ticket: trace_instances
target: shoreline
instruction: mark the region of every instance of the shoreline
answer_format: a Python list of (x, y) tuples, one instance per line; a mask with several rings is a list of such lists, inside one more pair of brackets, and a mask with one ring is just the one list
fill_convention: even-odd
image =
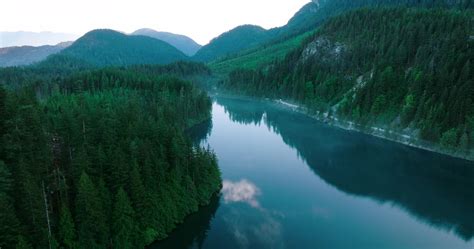
[(404, 134), (399, 132), (378, 127), (366, 127), (353, 122), (339, 119), (333, 116), (326, 116), (326, 114), (318, 115), (310, 114), (306, 108), (296, 104), (285, 101), (281, 99), (264, 99), (272, 102), (296, 112), (300, 113), (325, 124), (342, 129), (361, 133), (405, 145), (410, 147), (432, 152), (459, 159), (474, 162), (474, 153), (467, 154), (460, 152), (451, 152), (446, 149), (440, 148), (439, 145), (413, 137), (407, 134)]

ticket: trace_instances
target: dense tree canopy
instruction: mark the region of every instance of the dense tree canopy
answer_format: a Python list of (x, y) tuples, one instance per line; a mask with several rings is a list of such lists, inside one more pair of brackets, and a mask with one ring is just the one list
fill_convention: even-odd
[(179, 63), (164, 67), (138, 66), (131, 68), (112, 68), (97, 70), (84, 70), (70, 74), (66, 73), (60, 77), (43, 77), (35, 74), (37, 69), (8, 69), (37, 76), (38, 81), (18, 82), (29, 76), (11, 74), (8, 78), (13, 85), (25, 85), (15, 90), (0, 89), (1, 136), (0, 159), (0, 247), (8, 248), (140, 248), (156, 239), (163, 238), (187, 215), (208, 202), (210, 198), (220, 187), (220, 177), (215, 156), (211, 151), (195, 146), (185, 134), (185, 129), (209, 119), (211, 103), (208, 97), (189, 83), (169, 75), (184, 75), (193, 70), (208, 72), (202, 65), (183, 64)]
[(324, 25), (309, 39), (283, 59), (256, 70), (235, 70), (221, 85), (225, 88), (248, 94), (289, 99), (303, 104), (315, 112), (337, 115), (348, 120), (354, 120), (360, 124), (388, 126), (392, 129), (409, 129), (423, 139), (441, 144), (445, 148), (465, 151), (474, 148), (474, 83), (472, 59), (474, 55), (472, 32), (472, 11), (433, 10), (398, 8), (396, 9), (363, 9), (347, 13), (332, 19)]
[(131, 36), (112, 30), (102, 29), (104, 30), (94, 30), (89, 32), (80, 38), (67, 48), (58, 53), (59, 55), (66, 56), (81, 60), (96, 66), (117, 66), (141, 64), (165, 64), (188, 59), (186, 55), (171, 45), (163, 41), (149, 37), (143, 36)]

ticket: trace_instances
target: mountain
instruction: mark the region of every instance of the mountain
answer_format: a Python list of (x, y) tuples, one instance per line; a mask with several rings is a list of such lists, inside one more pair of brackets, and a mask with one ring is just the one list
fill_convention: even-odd
[(265, 29), (261, 27), (252, 25), (244, 25), (233, 29), (223, 34), (218, 37), (213, 39), (211, 42), (200, 49), (193, 58), (200, 61), (209, 61), (225, 56), (229, 54), (235, 53), (253, 46), (260, 44), (264, 41), (266, 41), (270, 38), (269, 35)]
[(285, 40), (281, 40), (256, 47), (244, 50), (236, 54), (230, 55), (213, 61), (208, 64), (212, 71), (217, 75), (226, 75), (236, 69), (255, 69), (263, 66), (276, 60), (283, 59), (287, 53), (300, 46), (302, 42), (311, 37), (314, 32), (310, 31), (299, 35), (295, 36)]
[(65, 42), (52, 46), (48, 45), (36, 47), (30, 46), (12, 47), (0, 48), (0, 67), (16, 66), (27, 65), (44, 60), (50, 55), (55, 54), (61, 51), (73, 43), (71, 42)]
[[(197, 60), (209, 62), (218, 59), (231, 55), (235, 57), (236, 54), (248, 49), (258, 49), (258, 45), (266, 45), (269, 43), (281, 42), (315, 29), (330, 18), (351, 10), (366, 7), (414, 7), (441, 8), (474, 9), (474, 2), (469, 0), (313, 0), (301, 8), (284, 26), (267, 30), (262, 29), (254, 30), (254, 34), (247, 32), (242, 32), (241, 28), (234, 29), (216, 38), (198, 52), (194, 58)], [(249, 33), (257, 36), (253, 39), (248, 39)], [(247, 25), (246, 27), (257, 27)], [(228, 37), (231, 39), (222, 40)]]
[(76, 40), (79, 36), (78, 35), (62, 33), (44, 32), (27, 32), (22, 31), (18, 32), (0, 32), (0, 47), (6, 47), (29, 46), (35, 46), (54, 45), (63, 42)]
[(474, 3), (469, 0), (313, 0), (301, 8), (289, 21), (285, 26), (269, 30), (274, 36), (279, 38), (283, 37), (287, 37), (303, 33), (316, 28), (330, 18), (351, 10), (366, 7), (413, 7), (436, 8), (452, 8), (465, 9), (474, 8)]
[(370, 8), (353, 11), (332, 18), (320, 27), (312, 37), (287, 54), (285, 58), (255, 68), (234, 70), (221, 84), (221, 88), (237, 93), (292, 101), (306, 107), (309, 112), (326, 121), (346, 125), (350, 128), (381, 136), (464, 158), (474, 158), (474, 69), (473, 65), (474, 49), (472, 11), (414, 8)]
[(162, 32), (156, 31), (152, 29), (141, 29), (132, 33), (132, 35), (139, 35), (151, 37), (168, 43), (176, 48), (181, 51), (188, 56), (193, 56), (202, 46), (197, 43), (192, 39), (186, 36), (182, 35), (175, 34), (167, 32)]
[(177, 61), (189, 59), (186, 55), (167, 43), (156, 39), (144, 36), (131, 36), (112, 30), (103, 29), (90, 31), (67, 48), (58, 53), (59, 56), (71, 57), (96, 66), (107, 66), (116, 65), (118, 66), (140, 64), (166, 64)]
[(313, 0), (313, 1), (305, 5), (289, 20), (287, 24), (281, 27), (275, 28), (268, 31), (276, 37), (286, 37), (306, 32), (306, 31), (314, 29), (319, 23), (327, 18), (327, 14), (323, 13), (325, 9), (335, 9), (326, 7), (330, 1), (326, 0)]

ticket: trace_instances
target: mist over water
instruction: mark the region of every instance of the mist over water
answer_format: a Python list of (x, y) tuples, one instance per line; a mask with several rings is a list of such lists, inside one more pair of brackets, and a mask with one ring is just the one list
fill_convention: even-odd
[(209, 205), (187, 219), (167, 240), (154, 244), (149, 248), (422, 248), (474, 248), (474, 167), (473, 163), (408, 147), (376, 138), (327, 126), (305, 116), (268, 102), (219, 98), (215, 98), (212, 121), (197, 127), (191, 135), (202, 140), (202, 145), (211, 147), (217, 154), (224, 182), (222, 191)]

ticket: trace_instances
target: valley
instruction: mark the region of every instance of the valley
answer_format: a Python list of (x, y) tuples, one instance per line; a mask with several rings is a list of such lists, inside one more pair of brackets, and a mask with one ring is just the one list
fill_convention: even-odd
[(473, 216), (470, 211), (474, 207), (472, 190), (473, 163), (411, 148), (395, 143), (354, 132), (334, 128), (274, 102), (244, 98), (218, 95), (213, 96), (213, 121), (194, 128), (195, 140), (214, 149), (221, 169), (224, 187), (215, 203), (191, 216), (165, 240), (152, 244), (149, 248), (312, 248), (316, 245), (321, 247), (342, 248), (352, 247), (365, 248), (375, 246), (381, 248), (446, 248), (468, 249), (473, 246)]
[[(305, 3), (284, 26), (273, 27), (242, 23), (201, 45), (188, 36), (129, 25), (126, 32), (107, 28), (92, 29), (79, 38), (63, 33), (6, 32), (13, 37), (0, 51), (0, 249), (213, 248), (367, 248), (468, 249), (474, 246), (474, 53), (474, 3), (467, 0), (313, 0)], [(35, 46), (22, 46), (29, 39)], [(44, 44), (66, 38), (62, 43)]]

